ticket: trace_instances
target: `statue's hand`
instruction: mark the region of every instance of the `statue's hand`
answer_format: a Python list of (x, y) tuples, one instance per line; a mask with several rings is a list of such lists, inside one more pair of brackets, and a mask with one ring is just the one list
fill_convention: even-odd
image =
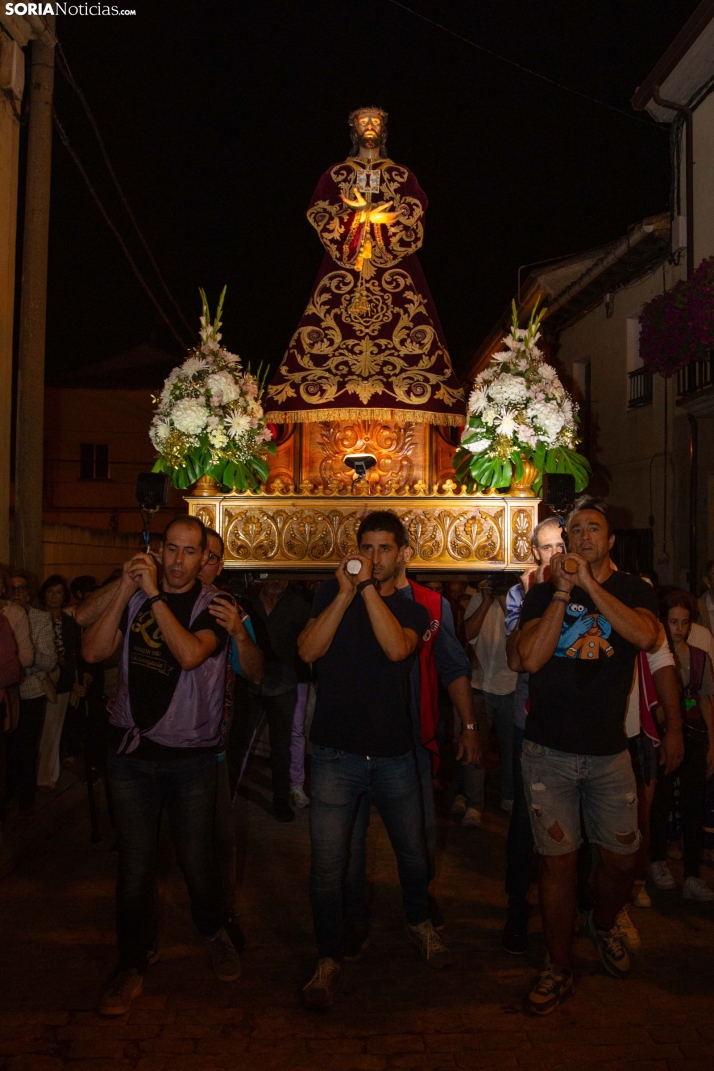
[(342, 194), (342, 200), (344, 204), (357, 210), (367, 208), (367, 201), (358, 189), (354, 189), (355, 199), (351, 200), (348, 196)]
[(392, 225), (398, 217), (398, 212), (392, 212), (386, 211), (392, 206), (393, 202), (381, 202), (373, 206), (368, 203), (360, 191), (355, 188), (354, 193), (354, 200), (343, 194), (342, 199), (343, 203), (361, 213), (360, 223), (369, 222), (375, 224)]
[(371, 208), (369, 214), (370, 222), (377, 224), (392, 225), (399, 217), (398, 211), (387, 212), (394, 202), (390, 201), (388, 202), (382, 202)]

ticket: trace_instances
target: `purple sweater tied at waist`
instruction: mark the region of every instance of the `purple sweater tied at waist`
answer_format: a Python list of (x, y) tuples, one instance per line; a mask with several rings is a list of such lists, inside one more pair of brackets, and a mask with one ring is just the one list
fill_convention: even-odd
[[(110, 715), (109, 724), (126, 731), (118, 752), (131, 753), (138, 745), (142, 736), (159, 745), (172, 748), (211, 748), (219, 743), (224, 694), (226, 649), (213, 655), (193, 670), (181, 670), (169, 707), (163, 717), (147, 730), (139, 730), (133, 721), (128, 683), (129, 634), (132, 622), (146, 598), (144, 591), (137, 591), (129, 601), (127, 625), (119, 667), (119, 678), (117, 692), (109, 705)], [(189, 627), (219, 592), (214, 586), (202, 587), (192, 610)]]

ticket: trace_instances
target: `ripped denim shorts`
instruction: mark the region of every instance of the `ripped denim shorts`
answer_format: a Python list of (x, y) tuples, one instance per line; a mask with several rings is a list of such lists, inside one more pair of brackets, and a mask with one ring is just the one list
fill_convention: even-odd
[(641, 840), (638, 825), (636, 783), (628, 750), (612, 755), (600, 756), (571, 754), (550, 748), (524, 739), (522, 754), (522, 774), (536, 850), (541, 855), (563, 855), (577, 850), (582, 842), (580, 808), (588, 840), (616, 854), (628, 855), (637, 852)]

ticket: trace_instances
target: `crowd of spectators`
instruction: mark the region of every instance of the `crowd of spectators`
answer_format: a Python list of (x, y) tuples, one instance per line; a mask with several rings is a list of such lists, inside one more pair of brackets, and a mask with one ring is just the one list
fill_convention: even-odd
[[(211, 943), (213, 970), (225, 981), (237, 976), (244, 939), (235, 915), (235, 833), (231, 805), (256, 745), (269, 751), (273, 817), (285, 824), (308, 808), (313, 842), (312, 901), (321, 960), (302, 997), (310, 1007), (331, 1004), (343, 961), (359, 956), (370, 935), (364, 847), (373, 802), (377, 802), (399, 860), (409, 936), (429, 967), (447, 966), (451, 956), (439, 935), (446, 921), (429, 885), (435, 874), (437, 815), (480, 833), (488, 810), (508, 822), (504, 950), (515, 955), (527, 951), (532, 905), (539, 899), (548, 948), (547, 964), (525, 1004), (532, 1015), (548, 1014), (572, 993), (572, 911), (594, 941), (605, 969), (619, 978), (628, 972), (630, 952), (641, 944), (632, 911), (653, 906), (652, 890), (676, 890), (679, 859), (683, 862), (683, 898), (708, 904), (714, 896), (701, 864), (714, 858), (714, 561), (707, 564), (701, 597), (658, 584), (657, 576), (620, 573), (609, 555), (612, 542), (605, 505), (590, 501), (569, 533), (556, 517), (547, 517), (533, 533), (533, 565), (519, 574), (499, 571), (460, 581), (408, 580), (409, 547), (385, 513), (362, 533), (362, 573), (351, 580), (342, 563), (336, 580), (225, 570), (222, 537), (191, 519), (171, 525), (178, 550), (138, 556), (98, 584), (94, 576), (38, 578), (0, 564), (0, 805), (6, 834), (33, 821), (42, 794), (52, 794), (61, 778), (104, 783), (120, 851), (135, 851), (139, 826), (149, 855), (154, 810), (137, 810), (141, 763), (167, 769), (156, 802), (169, 806), (198, 929)], [(117, 979), (106, 993), (102, 1010), (112, 1015), (128, 1007), (157, 948), (148, 885), (124, 902)], [(203, 762), (212, 849), (200, 862), (195, 846), (202, 831), (181, 826), (185, 771), (178, 759)], [(200, 707), (188, 678), (215, 695), (223, 714), (212, 730), (176, 729), (176, 681), (167, 685), (174, 665), (182, 705)], [(396, 809), (391, 793), (396, 777), (416, 795), (416, 826)], [(349, 803), (339, 835), (327, 798), (337, 790)], [(395, 557), (380, 586), (378, 567), (385, 528)], [(347, 780), (336, 781), (335, 754), (356, 759)], [(396, 761), (409, 747), (416, 773), (414, 787)], [(354, 667), (378, 666), (358, 689), (348, 683)], [(383, 695), (368, 701), (374, 724), (365, 721), (365, 697), (376, 680)], [(409, 741), (392, 719), (403, 703)], [(423, 836), (423, 860), (408, 844)], [(572, 578), (564, 563), (570, 555), (578, 571)], [(570, 759), (589, 773), (571, 775)], [(226, 671), (215, 668), (227, 650)], [(206, 887), (206, 867), (216, 875)]]

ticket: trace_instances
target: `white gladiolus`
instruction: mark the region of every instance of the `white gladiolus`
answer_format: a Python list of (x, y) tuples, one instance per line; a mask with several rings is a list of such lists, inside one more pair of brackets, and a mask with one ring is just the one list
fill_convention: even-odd
[(209, 413), (204, 403), (198, 399), (192, 398), (183, 398), (175, 403), (171, 415), (174, 425), (179, 430), (191, 435), (198, 435), (205, 428)]

